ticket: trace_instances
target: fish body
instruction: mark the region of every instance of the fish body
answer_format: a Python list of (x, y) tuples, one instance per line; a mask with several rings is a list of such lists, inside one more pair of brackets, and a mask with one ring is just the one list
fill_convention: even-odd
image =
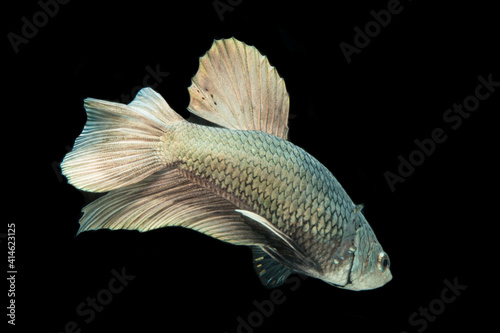
[(275, 70), (257, 50), (234, 39), (216, 41), (200, 62), (200, 68), (189, 89), (191, 96), (189, 111), (220, 126), (203, 126), (186, 121), (171, 109), (162, 97), (149, 88), (141, 90), (134, 101), (127, 105), (91, 99), (84, 101), (89, 119), (83, 132), (62, 164), (62, 169), (70, 183), (83, 190), (109, 193), (85, 207), (79, 232), (98, 229), (126, 229), (146, 231), (162, 227), (179, 226), (196, 230), (223, 241), (252, 248), (255, 268), (263, 284), (268, 287), (279, 286), (293, 271), (318, 278), (338, 287), (355, 290), (374, 289), (391, 280), (388, 256), (383, 251), (359, 206), (355, 205), (329, 170), (310, 154), (287, 140), (288, 96), (284, 83)]
[(278, 137), (258, 131), (231, 130), (183, 123), (177, 130), (173, 141), (177, 143), (172, 153), (176, 155), (173, 159), (185, 176), (205, 186), (219, 189), (221, 194), (239, 208), (255, 212), (291, 238), (303, 249), (306, 254), (315, 260), (326, 270), (334, 263), (330, 260), (334, 253), (346, 224), (351, 219), (355, 207), (341, 186), (330, 172), (315, 158), (299, 147)]

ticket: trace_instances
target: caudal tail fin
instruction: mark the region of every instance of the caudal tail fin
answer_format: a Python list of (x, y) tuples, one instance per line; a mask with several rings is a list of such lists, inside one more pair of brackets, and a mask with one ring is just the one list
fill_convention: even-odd
[(85, 191), (96, 192), (105, 192), (135, 183), (164, 168), (168, 162), (168, 157), (162, 149), (161, 141), (167, 131), (167, 126), (176, 122), (185, 121), (182, 117), (172, 110), (163, 98), (151, 88), (145, 88), (140, 90), (134, 100), (128, 105), (89, 98), (85, 99), (84, 104), (87, 114), (87, 122), (81, 134), (76, 140), (72, 151), (67, 154), (61, 164), (62, 172), (73, 186)]

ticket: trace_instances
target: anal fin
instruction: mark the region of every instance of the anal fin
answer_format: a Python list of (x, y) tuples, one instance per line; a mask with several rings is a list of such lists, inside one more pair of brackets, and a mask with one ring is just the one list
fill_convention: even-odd
[(80, 232), (91, 230), (106, 229), (118, 230), (120, 229), (146, 231), (172, 226), (179, 226), (189, 228), (200, 232), (212, 237), (237, 245), (265, 245), (266, 238), (248, 225), (239, 213), (235, 211), (237, 207), (228, 200), (183, 176), (176, 167), (160, 171), (137, 183), (112, 191), (88, 205), (83, 210), (84, 214), (80, 221)]
[[(262, 235), (265, 239), (265, 246), (261, 246), (261, 250), (265, 252), (272, 260), (281, 266), (285, 267), (291, 271), (312, 276), (322, 274), (322, 270), (315, 260), (306, 254), (296, 242), (263, 217), (253, 212), (244, 210), (236, 210), (244, 216), (247, 224), (253, 229), (256, 234)], [(273, 271), (277, 270), (276, 266)]]
[(303, 251), (297, 243), (260, 215), (247, 210), (242, 210), (229, 200), (200, 183), (194, 181), (176, 168), (168, 168), (154, 174), (139, 182), (110, 192), (94, 201), (83, 209), (84, 214), (80, 221), (80, 232), (101, 229), (147, 231), (170, 226), (179, 226), (195, 230), (217, 239), (236, 245), (252, 246), (254, 255), (254, 265), (263, 284), (269, 288), (280, 286), (292, 272), (314, 276), (323, 272), (316, 262)]

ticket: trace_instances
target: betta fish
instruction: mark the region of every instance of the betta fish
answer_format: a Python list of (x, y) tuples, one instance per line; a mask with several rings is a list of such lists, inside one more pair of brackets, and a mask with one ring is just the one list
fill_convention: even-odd
[(60, 168), (70, 184), (85, 192), (109, 192), (84, 207), (78, 232), (101, 229), (146, 231), (173, 226), (188, 228), (228, 243), (250, 247), (253, 255), (253, 265), (263, 285), (269, 288), (281, 285), (291, 273), (297, 273), (320, 279), (336, 287), (352, 290), (366, 290), (381, 287), (392, 279), (389, 257), (383, 250), (362, 212), (362, 206), (354, 204), (341, 185), (327, 168), (304, 150), (287, 140), (288, 126), (289, 98), (284, 81), (265, 57), (254, 47), (232, 38), (217, 40), (199, 61), (199, 68), (188, 89), (190, 96), (189, 111), (197, 117), (207, 121), (208, 125), (186, 120), (173, 110), (161, 96), (150, 88), (142, 88), (131, 103), (123, 104), (90, 98), (84, 99), (87, 121), (72, 150), (64, 158)]

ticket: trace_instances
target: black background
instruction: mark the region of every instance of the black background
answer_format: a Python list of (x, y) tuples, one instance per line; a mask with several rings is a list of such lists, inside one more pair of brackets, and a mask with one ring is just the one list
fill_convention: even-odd
[[(387, 8), (388, 1), (289, 2), (233, 1), (232, 11), (224, 11), (222, 21), (211, 0), (202, 2), (172, 2), (72, 1), (62, 6), (16, 54), (5, 36), (4, 121), (4, 178), (7, 182), (6, 223), (16, 223), (16, 328), (30, 327), (39, 332), (63, 332), (68, 322), (74, 321), (83, 332), (238, 332), (238, 318), (254, 320), (255, 327), (240, 332), (293, 332), (305, 329), (311, 332), (359, 332), (370, 330), (389, 332), (445, 332), (473, 324), (479, 330), (495, 320), (491, 303), (498, 279), (495, 272), (498, 257), (494, 251), (496, 216), (497, 136), (500, 87), (454, 131), (442, 118), (445, 111), (474, 93), (480, 75), (500, 82), (498, 13), (491, 4), (419, 1), (401, 1), (402, 9), (348, 64), (339, 46), (342, 41), (353, 45), (354, 29), (374, 20), (370, 12)], [(148, 67), (170, 73), (154, 88), (181, 114), (187, 117), (188, 85), (198, 66), (198, 57), (206, 53), (214, 39), (233, 37), (258, 48), (285, 79), (290, 97), (290, 140), (316, 157), (331, 170), (356, 203), (365, 203), (365, 214), (392, 261), (393, 280), (381, 289), (363, 292), (342, 291), (312, 278), (281, 287), (283, 304), (275, 305), (271, 315), (259, 322), (255, 302), (270, 300), (270, 291), (261, 286), (251, 264), (249, 249), (230, 245), (188, 230), (173, 228), (144, 233), (120, 231), (87, 232), (75, 238), (81, 209), (91, 198), (67, 184), (57, 167), (85, 124), (84, 97), (117, 100), (142, 85)], [(386, 171), (397, 173), (399, 155), (406, 157), (417, 148), (413, 140), (429, 139), (434, 128), (443, 128), (448, 138), (392, 192), (383, 176)], [(93, 318), (76, 312), (78, 306), (107, 288), (115, 270), (136, 277)], [(408, 317), (431, 304), (438, 307), (445, 279), (468, 287), (432, 321), (412, 326)], [(28, 1), (6, 10), (6, 32), (21, 34), (24, 16), (30, 21), (42, 9), (36, 1)]]

